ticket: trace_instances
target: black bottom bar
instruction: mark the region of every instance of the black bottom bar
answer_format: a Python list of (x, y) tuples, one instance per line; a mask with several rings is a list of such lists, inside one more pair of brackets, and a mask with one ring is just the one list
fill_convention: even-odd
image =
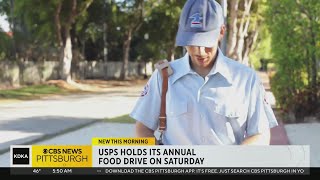
[(146, 168), (148, 167), (140, 168), (64, 168), (60, 167), (54, 168), (18, 168), (0, 168), (0, 175), (320, 175), (320, 168), (275, 168), (246, 168), (248, 167), (241, 168), (237, 167), (233, 168), (232, 167), (220, 168), (211, 167), (199, 168), (178, 168)]

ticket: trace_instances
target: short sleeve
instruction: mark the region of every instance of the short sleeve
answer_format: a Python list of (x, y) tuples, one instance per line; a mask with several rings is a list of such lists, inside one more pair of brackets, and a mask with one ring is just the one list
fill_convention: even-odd
[(132, 112), (130, 113), (130, 117), (131, 117), (137, 121), (139, 121), (149, 128), (155, 130), (158, 128), (158, 121), (160, 113), (161, 97), (161, 86), (162, 80), (158, 70), (155, 70), (145, 86), (144, 87), (134, 107)]
[(267, 131), (269, 131), (269, 129), (278, 125), (276, 118), (270, 104), (267, 100), (266, 98), (266, 94), (265, 89), (260, 79), (257, 74), (254, 74), (254, 77), (252, 83), (252, 87), (250, 96), (249, 101), (249, 107), (246, 132), (247, 136), (251, 136), (257, 134)]

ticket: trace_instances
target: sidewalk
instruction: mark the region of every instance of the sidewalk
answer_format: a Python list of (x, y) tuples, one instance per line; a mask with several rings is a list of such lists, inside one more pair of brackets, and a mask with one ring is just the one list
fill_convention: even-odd
[(289, 124), (285, 125), (285, 129), (288, 135), (289, 141), (290, 144), (295, 145), (309, 145), (310, 147), (310, 161), (311, 167), (320, 167), (320, 123), (302, 123), (298, 124)]
[(270, 144), (273, 145), (289, 145), (289, 139), (284, 125), (280, 120), (279, 124), (280, 125), (271, 129), (271, 140)]

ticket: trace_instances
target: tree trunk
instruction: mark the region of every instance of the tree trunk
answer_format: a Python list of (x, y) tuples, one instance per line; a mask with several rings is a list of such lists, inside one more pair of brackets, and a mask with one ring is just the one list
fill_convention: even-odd
[(246, 66), (251, 66), (251, 63), (249, 61), (249, 55), (251, 51), (252, 53), (253, 47), (253, 46), (255, 43), (257, 39), (258, 35), (259, 34), (257, 29), (255, 30), (254, 31), (249, 33), (249, 34), (245, 39), (245, 48), (243, 50), (243, 64), (248, 65)]
[(63, 79), (63, 67), (64, 51), (64, 43), (62, 39), (62, 34), (61, 36), (62, 31), (60, 17), (60, 15), (62, 4), (61, 0), (57, 6), (54, 17), (55, 23), (56, 33), (58, 45), (59, 53), (59, 58), (61, 62), (60, 65), (61, 66), (60, 71), (60, 78)]
[(253, 0), (245, 0), (244, 3), (244, 11), (242, 15), (242, 16), (238, 30), (238, 39), (237, 43), (233, 57), (242, 63), (243, 63), (243, 54), (242, 54), (244, 46), (244, 39), (247, 34), (248, 29), (250, 21), (250, 11), (251, 5)]
[(16, 60), (18, 57), (16, 43), (16, 36), (15, 32), (16, 32), (15, 28), (15, 24), (14, 9), (14, 0), (10, 0), (10, 17), (11, 19), (10, 28), (12, 32), (12, 41), (13, 55)]
[(66, 30), (65, 34), (66, 38), (65, 43), (63, 50), (62, 67), (61, 79), (64, 80), (69, 83), (71, 82), (71, 77), (70, 73), (71, 69), (72, 55), (72, 45), (71, 41), (70, 30)]
[(55, 12), (55, 16), (54, 14), (55, 20), (56, 33), (57, 37), (58, 45), (60, 48), (63, 46), (63, 43), (61, 35), (61, 28), (60, 15), (62, 4), (62, 2), (60, 1)]
[(107, 2), (106, 0), (103, 4), (105, 10), (104, 14), (103, 27), (103, 47), (104, 45), (103, 52), (103, 57), (104, 61), (103, 65), (104, 69), (104, 79), (107, 80), (108, 78), (108, 42), (107, 40), (108, 26), (107, 22), (109, 15), (108, 11), (106, 10), (108, 6), (111, 6), (111, 1), (109, 0)]
[(231, 58), (235, 58), (231, 56), (234, 54), (232, 53), (234, 53), (237, 41), (237, 35), (238, 31), (237, 22), (237, 18), (238, 8), (239, 0), (231, 0), (230, 9), (230, 23), (228, 29), (229, 29), (228, 34), (227, 52), (227, 54), (226, 55)]
[(68, 20), (64, 28), (64, 34), (65, 36), (63, 49), (61, 67), (62, 65), (61, 72), (61, 79), (64, 80), (69, 83), (72, 83), (71, 74), (70, 75), (71, 70), (72, 54), (72, 49), (71, 32), (72, 24), (74, 23), (76, 16), (77, 0), (72, 0), (72, 4), (70, 13), (68, 19)]
[(175, 58), (174, 53), (175, 49), (175, 45), (173, 44), (171, 45), (170, 45), (169, 49), (167, 51), (167, 60), (169, 61), (173, 61)]
[(103, 24), (103, 30), (104, 28), (103, 34), (103, 38), (104, 46), (103, 50), (104, 64), (104, 79), (108, 79), (108, 66), (107, 64), (108, 60), (107, 56), (108, 58), (108, 49), (107, 34), (107, 24), (106, 19)]
[[(224, 20), (224, 24), (226, 25), (227, 21), (227, 0), (220, 0), (220, 3), (222, 7)], [(223, 54), (226, 54), (227, 46), (227, 32), (226, 32), (222, 40), (221, 41), (221, 45), (220, 47)]]
[(128, 70), (129, 56), (130, 48), (132, 37), (132, 29), (129, 29), (127, 32), (125, 42), (124, 40), (123, 49), (123, 64), (122, 68), (121, 77), (119, 77), (123, 80), (129, 79), (128, 78)]
[(144, 64), (145, 68), (144, 69), (145, 73), (144, 71), (144, 79), (147, 79), (148, 78), (147, 71), (147, 61), (145, 61)]
[(121, 74), (120, 79), (124, 80), (128, 79), (128, 68), (130, 52), (130, 48), (133, 34), (139, 30), (143, 23), (144, 17), (144, 0), (139, 0), (135, 2), (139, 5), (135, 8), (134, 12), (135, 18), (131, 18), (129, 24), (126, 25), (124, 29), (125, 33), (125, 36), (123, 46), (123, 62)]

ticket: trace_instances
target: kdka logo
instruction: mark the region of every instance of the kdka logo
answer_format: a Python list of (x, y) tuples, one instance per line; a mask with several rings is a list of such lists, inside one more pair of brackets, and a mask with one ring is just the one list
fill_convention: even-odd
[(30, 163), (30, 148), (15, 147), (13, 148), (12, 149), (12, 164), (15, 165), (29, 165)]

